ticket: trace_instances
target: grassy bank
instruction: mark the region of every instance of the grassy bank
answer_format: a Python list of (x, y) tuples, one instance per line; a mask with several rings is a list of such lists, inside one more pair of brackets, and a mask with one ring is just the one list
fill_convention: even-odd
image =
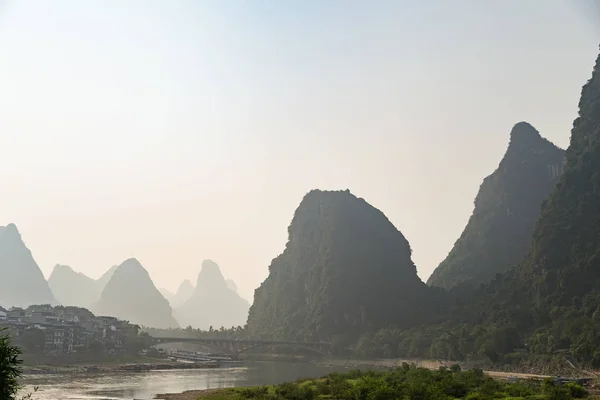
[(240, 400), (250, 399), (259, 400), (306, 400), (329, 399), (378, 400), (398, 399), (417, 400), (444, 400), (459, 399), (476, 400), (499, 399), (524, 400), (567, 400), (581, 398), (592, 398), (587, 390), (581, 386), (571, 383), (562, 386), (548, 380), (542, 382), (529, 380), (513, 382), (497, 380), (486, 375), (480, 370), (461, 371), (459, 367), (443, 368), (433, 371), (425, 368), (413, 367), (406, 364), (391, 371), (353, 371), (343, 374), (333, 373), (321, 378), (305, 380), (277, 385), (268, 386), (199, 391), (191, 391), (180, 394), (161, 395), (157, 398), (169, 400)]

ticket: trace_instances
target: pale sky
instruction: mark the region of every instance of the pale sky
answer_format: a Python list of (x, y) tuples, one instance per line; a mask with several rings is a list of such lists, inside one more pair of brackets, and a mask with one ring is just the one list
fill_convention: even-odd
[(226, 277), (235, 279), (242, 295), (251, 301), (253, 291), (267, 275), (269, 262), (283, 250), (293, 213), (305, 193), (312, 189), (348, 189), (381, 210), (409, 240), (421, 279), (426, 279), (451, 248), (465, 226), (482, 179), (496, 168), (506, 148), (511, 126), (525, 119), (560, 147), (566, 147), (582, 86), (590, 75), (600, 40), (600, 16), (594, 0), (213, 0), (103, 0), (0, 0), (0, 226), (14, 221), (46, 276), (58, 262), (94, 277), (133, 255), (148, 269), (157, 286), (174, 290), (185, 277), (195, 281), (203, 259), (211, 258), (220, 265)]

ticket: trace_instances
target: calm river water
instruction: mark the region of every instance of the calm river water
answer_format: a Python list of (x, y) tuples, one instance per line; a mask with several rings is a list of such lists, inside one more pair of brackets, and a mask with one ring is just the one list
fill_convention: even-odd
[(303, 363), (296, 364), (286, 363), (248, 362), (243, 367), (214, 369), (156, 371), (141, 373), (69, 374), (53, 375), (33, 375), (25, 377), (25, 393), (31, 390), (33, 386), (40, 386), (34, 397), (37, 400), (102, 399), (152, 399), (158, 393), (175, 393), (190, 390), (255, 385), (273, 384), (300, 379), (320, 376), (335, 371), (344, 371), (342, 367), (326, 367)]

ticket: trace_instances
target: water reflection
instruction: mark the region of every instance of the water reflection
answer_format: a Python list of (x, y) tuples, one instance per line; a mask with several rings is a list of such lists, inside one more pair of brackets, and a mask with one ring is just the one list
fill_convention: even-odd
[(304, 378), (320, 376), (336, 370), (341, 372), (342, 368), (336, 368), (324, 367), (308, 364), (268, 363), (247, 363), (243, 368), (195, 370), (181, 370), (155, 371), (139, 373), (82, 374), (42, 375), (26, 377), (25, 381), (26, 387), (23, 393), (31, 391), (34, 386), (39, 386), (39, 390), (35, 395), (35, 400), (92, 399), (152, 399), (157, 393), (178, 392), (200, 389), (272, 384)]

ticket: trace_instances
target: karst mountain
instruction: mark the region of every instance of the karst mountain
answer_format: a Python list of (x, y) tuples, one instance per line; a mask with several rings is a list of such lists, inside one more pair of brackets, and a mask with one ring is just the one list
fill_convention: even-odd
[(42, 273), (31, 252), (26, 246), (15, 224), (9, 224), (4, 227), (0, 227), (0, 305), (7, 307), (16, 306), (23, 307), (40, 304), (58, 304), (54, 297)]
[(179, 327), (172, 314), (172, 310), (168, 302), (155, 286), (147, 271), (138, 260), (132, 258), (125, 261), (115, 269), (110, 279), (103, 290), (99, 301), (91, 309), (97, 315), (104, 315), (113, 316), (140, 325), (157, 328)]
[(421, 345), (420, 354), (452, 355), (457, 358), (472, 354), (481, 354), (493, 361), (502, 361), (507, 353), (514, 353), (517, 348), (535, 356), (558, 354), (577, 363), (600, 369), (600, 59), (599, 55), (590, 80), (583, 87), (579, 104), (579, 115), (573, 123), (570, 144), (565, 153), (565, 162), (563, 172), (555, 188), (542, 205), (539, 218), (534, 227), (529, 246), (522, 261), (472, 292), (466, 291), (464, 296), (458, 296), (452, 312), (447, 314), (447, 322), (443, 325), (414, 328), (409, 339)]
[(88, 308), (99, 300), (102, 289), (100, 284), (95, 280), (82, 273), (74, 271), (70, 266), (57, 264), (54, 268), (48, 280), (49, 285), (53, 294), (62, 305)]
[(54, 268), (48, 280), (48, 282), (53, 294), (60, 304), (67, 306), (75, 306), (88, 308), (98, 302), (104, 288), (114, 273), (118, 266), (114, 266), (109, 269), (99, 278), (95, 280), (80, 272), (73, 270), (70, 266), (57, 264)]
[(587, 309), (593, 301), (600, 308), (600, 129), (600, 55), (594, 67), (592, 77), (582, 89), (579, 105), (579, 116), (574, 122), (571, 134), (570, 144), (566, 152), (566, 164), (565, 169), (556, 189), (545, 204), (533, 234), (530, 254), (519, 274), (519, 278), (533, 295), (536, 306), (549, 309), (580, 304), (582, 310), (585, 297), (589, 295)]
[(215, 329), (222, 327), (244, 326), (248, 315), (249, 303), (229, 287), (218, 265), (213, 260), (204, 260), (198, 277), (196, 286), (191, 297), (180, 307), (176, 309), (176, 316), (181, 325), (208, 330), (211, 326)]
[(283, 252), (271, 262), (267, 279), (256, 289), (248, 320), (248, 330), (257, 337), (305, 340), (328, 340), (336, 334), (351, 335), (374, 330), (392, 325), (407, 326), (420, 323), (426, 315), (423, 311), (430, 289), (418, 278), (412, 258), (409, 242), (381, 211), (347, 191), (329, 191), (313, 190), (303, 198), (295, 213), (288, 230), (288, 241)]
[(195, 289), (191, 282), (186, 279), (181, 283), (176, 292), (172, 297), (171, 304), (173, 308), (177, 308), (182, 306), (184, 304), (191, 298), (194, 293)]
[(427, 284), (448, 289), (462, 285), (476, 286), (491, 281), (497, 273), (504, 272), (521, 262), (530, 248), (532, 232), (541, 212), (541, 205), (554, 190), (563, 170), (564, 164), (564, 151), (542, 137), (534, 127), (524, 121), (515, 125), (510, 133), (510, 140), (507, 150), (498, 167), (492, 174), (485, 178), (476, 197), (474, 211), (461, 235), (450, 252), (429, 278)]
[(96, 281), (99, 288), (100, 292), (104, 289), (114, 273), (119, 266), (115, 265), (110, 268), (99, 278)]

